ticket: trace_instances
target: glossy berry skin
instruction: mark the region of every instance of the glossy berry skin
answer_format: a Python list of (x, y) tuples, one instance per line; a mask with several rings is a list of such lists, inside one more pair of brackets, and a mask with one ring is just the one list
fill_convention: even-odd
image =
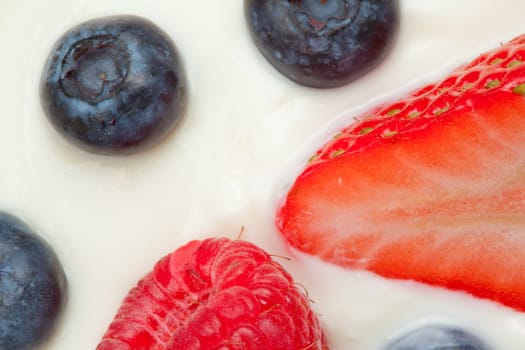
[(66, 297), (66, 278), (60, 262), (50, 246), (43, 239), (39, 237), (25, 224), (18, 219), (8, 214), (0, 212), (0, 349), (18, 350), (23, 349), (32, 349), (46, 339), (55, 327), (59, 316), (63, 308)]
[(174, 44), (162, 30), (148, 20), (132, 16), (115, 16), (90, 20), (71, 29), (60, 38), (52, 50), (44, 70), (41, 81), (41, 104), (48, 119), (57, 131), (67, 139), (83, 149), (93, 153), (125, 155), (141, 151), (160, 142), (181, 120), (187, 101), (187, 91), (185, 73)]
[(287, 77), (299, 84), (319, 88), (327, 88), (340, 86), (346, 84), (368, 72), (382, 61), (392, 46), (398, 29), (399, 19), (399, 6), (397, 0), (300, 0), (296, 1), (282, 0), (244, 0), (245, 14), (251, 35), (258, 49), (275, 68)]
[(218, 238), (201, 241), (192, 241), (160, 260), (149, 273), (128, 294), (96, 350), (213, 350), (259, 350), (263, 349), (282, 350), (327, 350), (324, 335), (317, 319), (303, 290), (295, 284), (291, 276), (263, 250), (245, 241), (231, 241), (225, 238)]
[(464, 330), (458, 328), (437, 326), (428, 326), (428, 327), (417, 329), (404, 335), (390, 343), (384, 350), (474, 350), (490, 350), (493, 349), (476, 336)]

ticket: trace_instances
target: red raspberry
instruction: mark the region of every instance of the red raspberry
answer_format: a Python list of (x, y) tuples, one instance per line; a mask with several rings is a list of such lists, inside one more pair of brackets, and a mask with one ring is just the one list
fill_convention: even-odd
[(239, 240), (231, 241), (225, 238), (192, 241), (159, 261), (151, 272), (142, 279), (128, 294), (100, 344), (96, 350), (162, 350), (167, 349), (202, 350), (301, 350), (328, 349), (318, 320), (311, 309), (308, 299), (286, 271), (265, 252), (251, 243)]

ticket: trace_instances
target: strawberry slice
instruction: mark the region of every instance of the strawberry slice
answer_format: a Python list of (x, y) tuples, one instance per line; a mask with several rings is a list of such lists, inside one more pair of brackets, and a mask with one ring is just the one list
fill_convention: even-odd
[(368, 270), (389, 278), (408, 279), (470, 293), (481, 298), (487, 298), (525, 312), (525, 34), (494, 50), (482, 55), (469, 64), (458, 69), (441, 82), (427, 86), (394, 103), (378, 108), (344, 129), (316, 153), (294, 183), (277, 214), (277, 224), (287, 241), (295, 248), (336, 264), (351, 268)]
[(233, 241), (223, 238), (191, 242), (160, 260), (151, 272), (147, 275), (130, 291), (96, 350), (255, 350), (264, 349), (287, 350), (327, 350), (325, 339), (317, 318), (311, 309), (309, 301), (301, 289), (296, 286), (291, 276), (264, 251), (252, 244), (244, 241)]

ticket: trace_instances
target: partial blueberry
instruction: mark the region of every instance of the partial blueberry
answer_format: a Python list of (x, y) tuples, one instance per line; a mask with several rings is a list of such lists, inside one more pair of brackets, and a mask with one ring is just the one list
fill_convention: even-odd
[(491, 348), (475, 335), (465, 330), (453, 327), (435, 326), (429, 326), (427, 327), (418, 329), (403, 335), (389, 344), (384, 350), (491, 350)]
[(298, 84), (319, 88), (328, 88), (344, 85), (368, 72), (382, 61), (392, 46), (399, 26), (399, 6), (397, 0), (245, 0), (244, 4), (245, 14), (251, 35), (257, 47), (270, 63), (280, 72)]
[(41, 81), (41, 104), (48, 119), (58, 132), (68, 140), (90, 152), (105, 154), (129, 154), (138, 152), (156, 144), (168, 134), (182, 118), (187, 102), (187, 90), (185, 73), (175, 45), (161, 29), (146, 19), (132, 16), (115, 16), (91, 20), (74, 27), (63, 35), (54, 46), (46, 64)]
[(50, 246), (24, 223), (15, 217), (0, 211), (0, 349), (18, 350), (23, 349), (32, 349), (46, 340), (55, 327), (66, 298), (66, 280), (64, 272), (58, 258)]

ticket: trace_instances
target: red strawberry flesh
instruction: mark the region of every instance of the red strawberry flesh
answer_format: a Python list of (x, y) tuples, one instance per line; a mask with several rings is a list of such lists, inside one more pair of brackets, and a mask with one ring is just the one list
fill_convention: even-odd
[(278, 212), (277, 223), (288, 242), (297, 249), (345, 267), (369, 270), (385, 277), (414, 280), (455, 290), (460, 290), (525, 311), (525, 96), (525, 36), (522, 36), (458, 69), (444, 80), (416, 91), (400, 101), (379, 108), (345, 129), (318, 151), (309, 164), (296, 180)]
[(318, 321), (310, 307), (309, 301), (296, 285), (290, 275), (264, 251), (248, 242), (223, 239), (210, 239), (203, 241), (193, 241), (160, 260), (151, 272), (130, 291), (96, 350), (173, 350), (177, 349), (194, 350), (240, 350), (273, 349), (278, 350), (317, 349), (324, 350), (328, 349)]

